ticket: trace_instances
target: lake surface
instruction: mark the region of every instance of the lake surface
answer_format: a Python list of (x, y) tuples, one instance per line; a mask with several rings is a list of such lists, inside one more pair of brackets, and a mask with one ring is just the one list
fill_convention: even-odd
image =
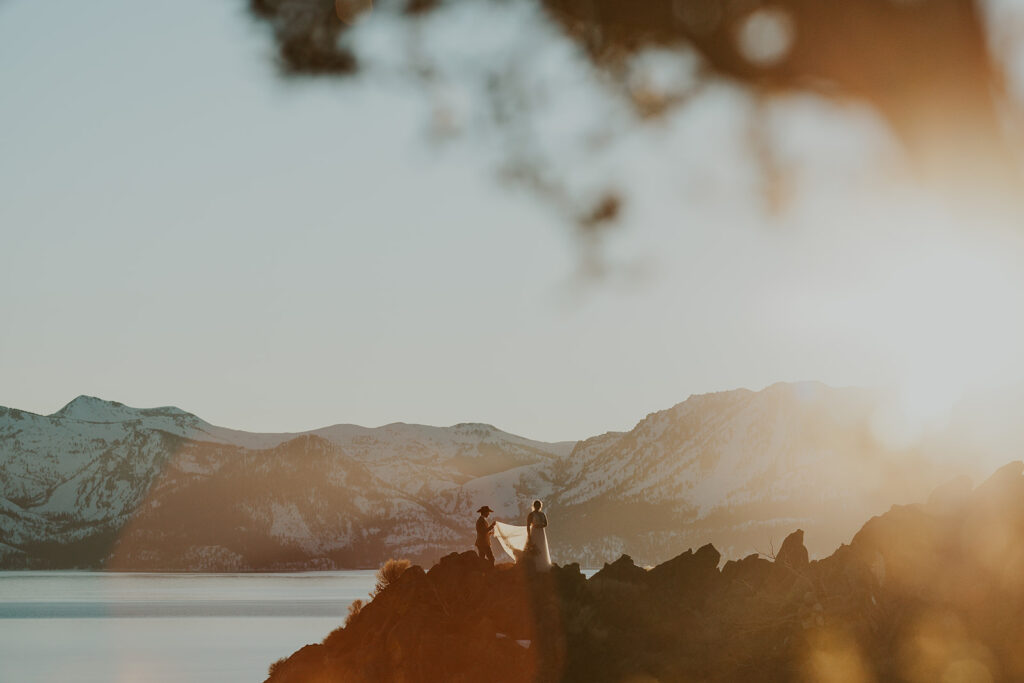
[(342, 623), (352, 601), (367, 598), (375, 582), (373, 571), (318, 572), (282, 574), (163, 574), (68, 572), (0, 572), (0, 681), (71, 683), (256, 683), (265, 679), (269, 664), (308, 643), (317, 643)]

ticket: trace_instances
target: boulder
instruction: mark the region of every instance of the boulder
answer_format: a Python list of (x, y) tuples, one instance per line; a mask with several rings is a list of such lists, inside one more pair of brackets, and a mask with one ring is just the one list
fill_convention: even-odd
[(695, 553), (689, 550), (655, 567), (646, 573), (646, 583), (662, 592), (666, 596), (682, 596), (705, 592), (709, 586), (721, 578), (717, 568), (721, 555), (711, 544), (706, 544)]
[(721, 555), (717, 549), (710, 543), (700, 547), (694, 555), (694, 559), (697, 566), (705, 572), (709, 571), (716, 570), (721, 559)]
[(574, 595), (585, 589), (587, 580), (581, 571), (579, 563), (571, 563), (564, 566), (553, 565), (550, 573), (556, 585), (557, 593), (561, 595)]
[(809, 555), (804, 543), (804, 530), (798, 529), (786, 537), (776, 556), (775, 563), (799, 571), (806, 569), (809, 563)]
[(629, 555), (624, 554), (612, 563), (605, 563), (602, 569), (591, 577), (591, 581), (614, 580), (629, 583), (638, 583), (643, 581), (647, 574), (646, 570), (637, 566)]
[(728, 561), (722, 569), (723, 580), (730, 584), (738, 583), (755, 592), (764, 582), (770, 574), (772, 563), (768, 560), (760, 557), (756, 552), (738, 560)]

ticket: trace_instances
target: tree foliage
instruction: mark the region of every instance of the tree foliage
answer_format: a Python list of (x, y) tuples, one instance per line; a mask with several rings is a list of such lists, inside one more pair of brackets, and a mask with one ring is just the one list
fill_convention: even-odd
[[(937, 190), (1005, 198), (1014, 195), (1020, 179), (1016, 123), (1021, 110), (1006, 82), (1006, 69), (1019, 38), (997, 14), (1011, 5), (983, 0), (859, 0), (850, 3), (815, 0), (380, 0), (359, 22), (355, 14), (371, 7), (369, 0), (251, 0), (254, 14), (272, 25), (280, 62), (286, 75), (353, 76), (361, 72), (360, 42), (351, 38), (363, 23), (387, 20), (410, 29), (405, 42), (405, 71), (425, 84), (427, 97), (434, 97), (449, 80), (464, 84), (470, 75), (434, 60), (421, 27), (438, 17), (452, 16), (470, 6), (481, 7), (479, 33), (498, 32), (513, 8), (534, 13), (540, 27), (518, 37), (521, 48), (505, 56), (467, 50), (480, 79), (474, 91), (489, 102), (489, 129), (504, 147), (503, 176), (518, 182), (564, 212), (586, 235), (618, 220), (627, 197), (611, 178), (582, 189), (565, 178), (586, 172), (602, 143), (589, 135), (590, 151), (568, 159), (538, 133), (537, 112), (572, 96), (568, 88), (542, 87), (547, 62), (533, 58), (538, 39), (561, 41), (575, 51), (607, 97), (620, 101), (634, 113), (630, 126), (655, 122), (691, 101), (710, 83), (730, 83), (759, 103), (792, 95), (809, 95), (833, 103), (865, 106), (885, 122), (902, 149), (914, 178)], [(773, 162), (769, 140), (747, 145), (765, 177), (767, 208), (780, 208), (786, 198), (771, 194), (785, 185), (785, 169)], [(645, 58), (653, 53), (696, 64), (691, 78), (666, 84), (644, 72)], [(436, 131), (451, 132), (450, 117), (441, 104), (434, 122)]]

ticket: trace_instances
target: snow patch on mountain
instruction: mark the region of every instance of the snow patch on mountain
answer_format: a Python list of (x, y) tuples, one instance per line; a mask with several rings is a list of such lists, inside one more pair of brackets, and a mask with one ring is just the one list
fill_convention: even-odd
[(270, 536), (278, 540), (294, 543), (308, 551), (317, 551), (321, 545), (311, 532), (302, 514), (295, 503), (271, 503), (270, 516), (272, 521), (269, 532)]
[[(139, 411), (118, 402), (106, 401), (92, 396), (80, 395), (51, 416), (60, 418), (92, 422), (99, 422), (104, 423), (129, 421), (139, 419)], [(166, 408), (161, 410), (173, 410), (179, 413), (184, 412), (177, 409)]]
[(250, 433), (218, 427), (177, 408), (140, 409), (82, 396), (50, 417), (0, 407), (0, 543), (20, 551), (44, 540), (57, 547), (81, 540), (90, 555), (62, 559), (22, 558), (16, 566), (112, 566), (118, 568), (221, 570), (368, 567), (394, 556), (426, 562), (473, 544), (475, 509), (487, 503), (500, 520), (522, 525), (535, 497), (543, 500), (551, 521), (552, 553), (596, 566), (626, 551), (642, 562), (653, 562), (712, 540), (728, 552), (743, 555), (767, 543), (794, 520), (803, 520), (811, 553), (832, 551), (861, 520), (929, 489), (950, 474), (927, 466), (918, 453), (892, 452), (869, 438), (873, 401), (865, 392), (804, 384), (696, 395), (668, 409), (649, 414), (628, 432), (611, 432), (576, 443), (545, 443), (513, 435), (488, 424), (464, 423), (445, 428), (398, 423), (372, 428), (341, 424), (296, 434)]

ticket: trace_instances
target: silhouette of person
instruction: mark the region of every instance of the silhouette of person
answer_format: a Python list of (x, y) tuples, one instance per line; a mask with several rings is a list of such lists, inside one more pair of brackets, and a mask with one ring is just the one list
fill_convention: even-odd
[(527, 556), (532, 557), (536, 568), (540, 571), (547, 571), (552, 566), (546, 534), (548, 523), (546, 515), (541, 510), (544, 504), (539, 500), (535, 500), (532, 505), (533, 509), (527, 517)]
[(493, 510), (485, 505), (478, 509), (480, 516), (476, 522), (476, 548), (480, 557), (485, 560), (493, 567), (495, 560), (490, 544), (490, 537), (493, 532), (495, 522), (488, 523), (487, 518)]

